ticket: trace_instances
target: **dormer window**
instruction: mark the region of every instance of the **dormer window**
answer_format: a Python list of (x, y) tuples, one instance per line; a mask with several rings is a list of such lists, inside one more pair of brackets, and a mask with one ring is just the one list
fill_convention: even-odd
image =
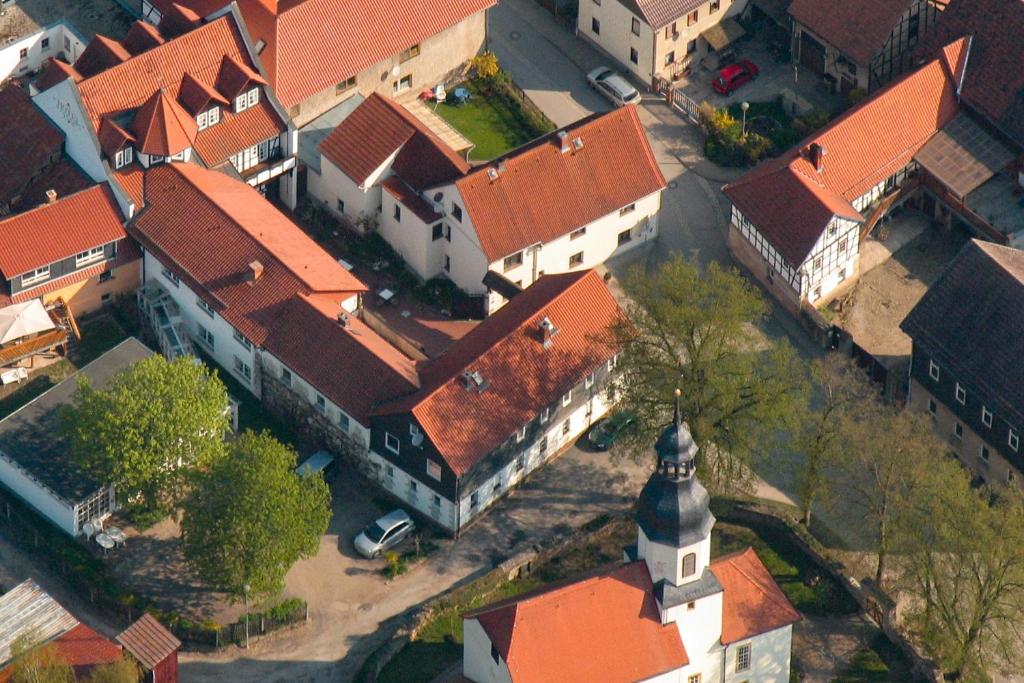
[(104, 259), (104, 248), (101, 246), (87, 250), (76, 255), (75, 260), (76, 268)]
[(126, 146), (115, 154), (115, 169), (119, 169), (131, 163), (133, 159), (133, 148), (130, 146)]
[(256, 105), (259, 101), (259, 88), (257, 87), (241, 94), (235, 98), (235, 113), (239, 113)]
[(32, 284), (48, 279), (50, 276), (50, 267), (48, 265), (28, 272), (22, 275), (21, 282), (22, 286), (26, 286)]
[(214, 107), (197, 115), (197, 125), (199, 130), (203, 130), (218, 123), (220, 120), (220, 114), (219, 107)]

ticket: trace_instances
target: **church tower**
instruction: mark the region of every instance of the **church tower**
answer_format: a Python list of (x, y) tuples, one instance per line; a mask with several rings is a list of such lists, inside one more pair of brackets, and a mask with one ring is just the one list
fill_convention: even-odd
[(674, 422), (666, 428), (655, 445), (659, 465), (644, 487), (638, 500), (636, 518), (638, 525), (637, 557), (646, 561), (653, 584), (663, 583), (661, 588), (679, 588), (701, 580), (710, 563), (711, 533), (715, 520), (709, 508), (710, 498), (707, 491), (696, 478), (695, 457), (698, 449), (681, 417), (679, 401), (680, 391), (676, 389)]

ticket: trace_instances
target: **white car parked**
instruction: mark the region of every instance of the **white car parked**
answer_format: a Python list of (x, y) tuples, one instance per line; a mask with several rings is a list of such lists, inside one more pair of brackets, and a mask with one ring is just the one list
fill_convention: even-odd
[(624, 77), (608, 67), (597, 67), (586, 76), (591, 87), (597, 90), (614, 104), (619, 107), (628, 104), (638, 104), (641, 100), (641, 94)]
[(354, 540), (354, 545), (357, 551), (366, 558), (373, 558), (398, 544), (415, 529), (415, 524), (408, 514), (403, 510), (397, 509), (381, 517), (364, 529)]

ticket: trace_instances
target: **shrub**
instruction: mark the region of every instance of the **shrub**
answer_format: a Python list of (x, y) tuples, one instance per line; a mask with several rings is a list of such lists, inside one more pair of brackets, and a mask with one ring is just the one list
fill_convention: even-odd
[(497, 57), (492, 51), (486, 51), (472, 58), (470, 63), (470, 67), (474, 77), (483, 80), (492, 80), (498, 75), (501, 70)]
[(389, 551), (384, 554), (386, 565), (382, 573), (389, 579), (394, 578), (406, 572), (408, 567), (406, 559), (394, 551)]
[(828, 112), (821, 110), (814, 110), (803, 116), (797, 117), (793, 120), (793, 126), (801, 138), (825, 126), (831, 118)]

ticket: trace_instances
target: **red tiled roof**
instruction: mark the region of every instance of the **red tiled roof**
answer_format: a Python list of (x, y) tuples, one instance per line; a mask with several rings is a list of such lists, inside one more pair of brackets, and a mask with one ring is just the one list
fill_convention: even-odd
[(76, 82), (82, 81), (83, 77), (74, 67), (61, 59), (56, 57), (52, 57), (47, 60), (45, 68), (43, 72), (35, 82), (35, 85), (39, 91), (44, 91), (68, 78), (72, 78)]
[(646, 564), (641, 561), (621, 566), (565, 586), (519, 597), (464, 615), (465, 619), (477, 619), (508, 667), (515, 683), (546, 683), (550, 681), (600, 681), (604, 683), (633, 683), (679, 669), (690, 663), (675, 623), (662, 625)]
[(135, 205), (136, 211), (141, 210), (144, 204), (144, 181), (145, 173), (142, 167), (138, 163), (134, 163), (114, 171), (114, 177), (118, 183), (126, 192)]
[(227, 107), (231, 102), (216, 90), (213, 86), (200, 81), (187, 72), (183, 76), (178, 99), (189, 113), (196, 116), (207, 109), (211, 101)]
[(136, 138), (132, 134), (125, 130), (110, 118), (105, 118), (101, 120), (97, 136), (103, 153), (112, 161), (115, 157), (116, 153), (122, 149), (126, 143), (136, 143)]
[(105, 261), (46, 282), (38, 286), (23, 290), (9, 298), (9, 303), (22, 303), (41, 296), (48, 293), (57, 291), (77, 282), (82, 282), (141, 258), (141, 253), (137, 245), (131, 240), (120, 240), (116, 258), (111, 261)]
[(116, 637), (117, 641), (136, 659), (150, 671), (181, 646), (181, 642), (153, 617), (147, 613), (140, 618)]
[(752, 548), (748, 548), (744, 551), (725, 556), (712, 561), (710, 568), (724, 589), (721, 643), (727, 645), (801, 621), (801, 616), (791, 604)]
[(180, 153), (194, 144), (198, 130), (196, 120), (192, 117), (173, 99), (165, 91), (161, 90), (153, 94), (134, 116), (132, 128), (138, 142), (138, 147), (140, 151), (150, 155), (169, 156)]
[(867, 66), (875, 54), (883, 48), (890, 34), (903, 14), (912, 5), (912, 0), (792, 0), (788, 12), (795, 20), (854, 60), (858, 65)]
[(200, 25), (201, 17), (192, 10), (177, 3), (171, 3), (167, 10), (162, 12), (162, 16), (158, 26), (159, 31), (165, 36), (169, 38), (177, 37), (191, 31)]
[(23, 191), (19, 200), (12, 205), (12, 213), (17, 213), (37, 207), (47, 201), (46, 191), (54, 190), (59, 198), (68, 196), (95, 185), (94, 181), (83, 173), (74, 161), (66, 157), (62, 157), (57, 163), (50, 167), (28, 185)]
[(458, 155), (423, 124), (400, 105), (374, 92), (321, 141), (319, 148), (322, 155), (360, 185), (399, 149), (392, 167), (410, 186), (419, 191), (450, 182), (469, 171), (469, 164)]
[[(266, 46), (260, 57), (279, 98), (285, 107), (291, 107), (324, 90), (494, 5), (497, 0), (391, 0), (387, 2), (366, 2), (362, 0), (307, 0), (303, 2), (271, 3), (264, 0), (241, 0), (239, 4), (253, 41), (263, 40)], [(309, 49), (311, 45), (331, 46), (331, 49)]]
[(63, 147), (63, 135), (42, 112), (37, 109), (26, 92), (16, 85), (8, 84), (0, 93), (0, 170), (0, 206), (9, 203), (45, 167), (59, 158)]
[(118, 42), (110, 38), (97, 34), (78, 58), (74, 65), (75, 69), (86, 78), (90, 77), (131, 58), (131, 54)]
[(120, 659), (122, 655), (121, 647), (102, 636), (82, 623), (61, 635), (54, 641), (63, 659), (78, 671), (97, 665), (114, 662)]
[[(356, 419), (364, 420), (372, 402), (416, 389), (414, 364), (355, 318), (346, 330), (337, 322), (341, 302), (367, 288), (248, 185), (220, 173), (189, 164), (176, 163), (154, 167), (146, 173), (146, 206), (129, 227), (129, 232), (252, 342), (265, 348)], [(263, 265), (263, 274), (254, 282), (246, 278), (249, 264), (256, 260)]]
[(397, 176), (391, 176), (382, 183), (382, 187), (398, 201), (410, 210), (424, 222), (429, 224), (441, 220), (442, 216), (435, 211), (432, 205), (424, 199), (402, 179)]
[[(378, 415), (411, 411), (451, 469), (461, 476), (493, 449), (615, 354), (615, 350), (600, 339), (606, 329), (621, 313), (619, 305), (594, 270), (544, 276), (448, 348), (442, 355), (421, 366), (422, 391), (379, 408)], [(463, 387), (460, 377), (463, 371), (479, 372), (490, 387), (486, 391), (471, 393)], [(546, 316), (560, 331), (546, 350), (539, 339), (539, 322)]]
[(216, 89), (230, 99), (234, 99), (248, 87), (250, 83), (266, 84), (266, 80), (261, 77), (258, 73), (231, 55), (225, 55), (222, 60), (221, 66), (216, 81)]
[(283, 128), (281, 120), (269, 102), (262, 98), (256, 105), (236, 114), (228, 108), (221, 108), (221, 122), (199, 132), (194, 147), (205, 164), (212, 167), (221, 163), (240, 151), (270, 138), (277, 136)]
[[(953, 72), (958, 65), (944, 58), (935, 60), (897, 81), (852, 109), (775, 160), (768, 161), (723, 189), (733, 203), (771, 244), (796, 268), (803, 262), (834, 214), (858, 221), (864, 218), (853, 209), (852, 202), (908, 164), (919, 149), (958, 113)], [(821, 173), (815, 171), (805, 152), (811, 143), (818, 143), (827, 150)], [(949, 52), (949, 58), (958, 58), (960, 53), (954, 46)]]
[(126, 36), (122, 41), (123, 46), (130, 54), (135, 55), (162, 44), (166, 41), (163, 38), (156, 27), (144, 21), (138, 20), (133, 23)]
[(646, 22), (656, 30), (658, 30), (672, 22), (680, 19), (694, 10), (699, 8), (706, 4), (706, 0), (617, 0), (631, 12), (636, 15), (644, 18)]
[(963, 101), (1002, 128), (1005, 134), (1024, 146), (1024, 65), (1020, 58), (1022, 25), (1024, 27), (1024, 3), (1017, 0), (958, 0), (941, 12), (931, 30), (923, 36), (914, 54), (925, 59), (935, 58), (946, 44), (964, 36), (972, 36), (962, 93)]
[(0, 271), (8, 279), (94, 247), (124, 238), (125, 234), (120, 210), (109, 189), (104, 185), (97, 185), (57, 201), (0, 221)]
[(479, 167), (456, 183), (485, 255), (492, 262), (538, 242), (548, 242), (664, 188), (666, 184), (634, 106), (625, 106), (607, 113), (590, 117), (565, 128), (569, 141), (580, 137), (584, 147), (563, 153), (557, 134), (546, 135), (500, 160), (504, 168), (493, 182), (486, 171), (498, 164)]

